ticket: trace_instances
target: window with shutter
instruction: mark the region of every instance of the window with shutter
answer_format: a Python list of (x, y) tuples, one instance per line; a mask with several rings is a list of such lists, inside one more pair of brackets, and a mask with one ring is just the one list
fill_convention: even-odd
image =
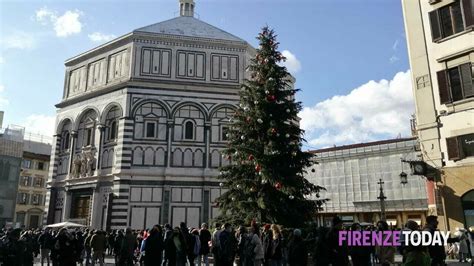
[(463, 98), (462, 90), (461, 79), (458, 67), (453, 68), (448, 70), (449, 76), (449, 82), (451, 93), (451, 97), (453, 101), (456, 101), (464, 99)]
[(473, 157), (474, 155), (474, 133), (470, 134), (468, 134), (460, 136), (458, 136), (458, 138), (460, 145), (462, 156), (464, 158), (469, 157)]
[(464, 97), (465, 98), (474, 96), (474, 77), (472, 71), (472, 65), (471, 63), (467, 63), (460, 66), (460, 70), (462, 83), (462, 86)]
[(442, 70), (444, 71), (438, 71), (437, 74), (438, 86), (439, 90), (440, 100), (441, 104), (445, 104), (450, 102), (450, 95), (449, 88), (447, 80), (447, 75), (446, 71)]
[(456, 33), (460, 32), (464, 30), (464, 25), (462, 12), (460, 2), (454, 2), (451, 6), (451, 17), (453, 25), (452, 25), (454, 33)]
[(462, 0), (462, 5), (464, 16), (465, 27), (467, 28), (472, 27), (474, 26), (474, 0)]
[(446, 138), (447, 149), (448, 155), (448, 159), (451, 160), (458, 160), (462, 159), (460, 150), (458, 138), (456, 137), (452, 137), (450, 138)]
[(441, 25), (442, 33), (443, 37), (449, 36), (453, 34), (453, 26), (451, 18), (451, 15), (450, 6), (445, 6), (439, 9), (439, 14)]
[(441, 32), (439, 23), (439, 19), (437, 10), (436, 10), (429, 13), (431, 29), (432, 39), (434, 41), (441, 39)]

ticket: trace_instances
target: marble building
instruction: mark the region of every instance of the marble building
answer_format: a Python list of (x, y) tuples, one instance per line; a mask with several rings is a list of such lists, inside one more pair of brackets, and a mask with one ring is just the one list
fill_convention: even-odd
[(218, 214), (218, 209), (214, 201), (222, 192), (216, 179), (219, 167), (228, 163), (220, 154), (226, 143), (226, 128), (238, 102), (240, 85), (246, 75), (246, 66), (256, 50), (244, 40), (195, 18), (193, 0), (179, 0), (180, 16), (172, 19), (137, 29), (114, 40), (67, 60), (63, 96), (62, 100), (57, 104), (56, 133), (54, 137), (48, 185), (49, 191), (47, 198), (47, 223), (70, 221), (82, 223), (94, 228), (113, 229), (128, 227), (135, 229), (147, 228), (157, 223), (177, 225), (183, 220), (190, 226), (197, 226), (202, 222), (207, 222)]

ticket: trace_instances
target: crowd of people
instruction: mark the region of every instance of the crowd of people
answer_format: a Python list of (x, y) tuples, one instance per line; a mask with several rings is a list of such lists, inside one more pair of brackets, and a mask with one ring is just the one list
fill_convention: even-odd
[[(405, 246), (396, 247), (390, 246), (353, 246), (339, 245), (339, 230), (391, 230), (386, 222), (380, 221), (374, 226), (363, 227), (356, 222), (347, 228), (339, 217), (334, 217), (331, 227), (323, 227), (307, 228), (306, 230), (281, 228), (275, 224), (267, 224), (260, 226), (254, 221), (249, 227), (243, 226), (234, 227), (228, 223), (222, 224), (216, 223), (211, 231), (205, 223), (199, 228), (188, 228), (184, 222), (177, 227), (156, 225), (147, 230), (137, 231), (130, 229), (109, 231), (81, 229), (69, 229), (63, 228), (58, 231), (48, 229), (38, 230), (4, 229), (0, 234), (0, 265), (33, 265), (34, 258), (40, 258), (42, 265), (57, 265), (61, 266), (78, 265), (103, 265), (106, 256), (113, 257), (116, 265), (160, 265), (167, 266), (204, 265), (229, 266), (233, 265), (244, 266), (280, 266), (333, 265), (393, 265), (396, 252), (403, 255), (403, 265), (443, 265), (447, 255), (444, 246), (417, 247)], [(428, 216), (425, 227), (421, 229), (415, 221), (408, 221), (403, 230), (423, 230), (433, 232), (437, 230), (437, 220), (435, 216)], [(471, 237), (468, 232), (451, 239), (452, 245), (466, 242), (469, 246)], [(469, 260), (472, 254), (469, 247), (461, 253), (460, 260)]]
[(56, 232), (48, 228), (41, 230), (4, 229), (0, 234), (0, 265), (33, 265), (34, 258), (39, 257), (42, 265), (64, 266), (75, 265), (104, 265), (106, 255), (113, 256), (115, 260), (115, 265), (166, 265), (189, 266), (200, 265), (234, 265), (234, 261), (242, 266), (267, 265), (306, 265), (308, 258), (308, 252), (300, 229), (282, 231), (278, 225), (266, 225), (261, 228), (254, 222), (249, 228), (242, 226), (235, 228), (229, 223), (223, 225), (216, 223), (213, 232), (208, 229), (208, 225), (203, 223), (200, 228), (188, 228), (184, 222), (178, 227), (172, 228), (170, 224), (153, 226), (153, 228), (141, 231), (134, 231), (130, 228), (108, 232), (100, 230), (76, 229), (72, 230), (65, 227)]

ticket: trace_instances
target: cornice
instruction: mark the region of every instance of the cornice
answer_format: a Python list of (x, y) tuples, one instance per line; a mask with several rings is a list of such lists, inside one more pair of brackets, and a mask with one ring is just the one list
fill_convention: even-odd
[[(173, 80), (160, 80), (158, 85), (156, 80), (144, 79), (141, 78), (139, 79), (134, 78), (127, 81), (116, 84), (111, 85), (100, 90), (90, 91), (92, 92), (82, 94), (71, 98), (66, 99), (55, 105), (56, 108), (63, 108), (86, 100), (110, 93), (116, 91), (127, 88), (166, 89), (172, 90), (187, 91), (191, 91), (199, 93), (216, 93), (216, 88), (229, 89), (229, 92), (226, 94), (234, 95), (238, 95), (238, 88), (240, 88), (240, 84), (225, 84), (203, 83), (188, 81), (181, 81), (178, 83)], [(186, 87), (191, 86), (196, 87), (201, 89), (198, 90), (188, 89), (179, 89), (179, 87)], [(178, 88), (166, 88), (166, 84), (167, 85), (174, 85)], [(160, 87), (160, 83), (161, 84), (165, 85), (164, 87)], [(218, 94), (225, 94), (227, 93), (221, 92)]]

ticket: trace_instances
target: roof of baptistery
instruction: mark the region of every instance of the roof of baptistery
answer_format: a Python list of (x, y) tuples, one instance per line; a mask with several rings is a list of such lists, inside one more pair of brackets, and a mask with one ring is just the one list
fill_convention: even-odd
[(225, 31), (200, 20), (191, 16), (180, 16), (175, 18), (140, 28), (133, 31), (134, 32), (142, 32), (159, 34), (177, 36), (182, 36), (203, 38), (212, 39), (241, 42), (246, 42), (242, 39)]
[(174, 18), (153, 24), (136, 29), (129, 33), (123, 35), (108, 42), (66, 60), (66, 65), (72, 65), (76, 63), (78, 59), (95, 55), (102, 52), (111, 46), (120, 45), (130, 42), (136, 37), (144, 35), (167, 39), (174, 39), (178, 38), (192, 40), (196, 40), (226, 43), (235, 45), (248, 47), (253, 50), (251, 46), (244, 40), (234, 35), (194, 17), (194, 8), (195, 4), (194, 0), (179, 0), (180, 11), (180, 15)]

